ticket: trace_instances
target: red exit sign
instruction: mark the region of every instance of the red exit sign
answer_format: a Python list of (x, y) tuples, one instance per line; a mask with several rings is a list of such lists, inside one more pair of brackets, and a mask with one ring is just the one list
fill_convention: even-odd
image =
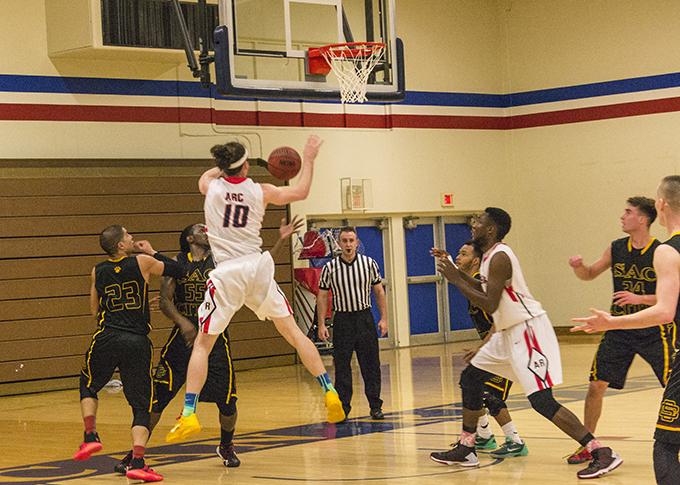
[(453, 207), (454, 205), (454, 194), (452, 193), (441, 193), (441, 206), (444, 207)]

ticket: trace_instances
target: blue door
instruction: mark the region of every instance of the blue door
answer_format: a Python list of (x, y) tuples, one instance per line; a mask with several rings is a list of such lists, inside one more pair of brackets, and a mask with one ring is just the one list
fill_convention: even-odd
[[(363, 250), (363, 254), (370, 257), (376, 261), (379, 267), (382, 278), (387, 279), (385, 272), (383, 232), (378, 227), (372, 226), (357, 226), (356, 228), (358, 237), (361, 243)], [(377, 306), (374, 293), (371, 291), (371, 308), (376, 326), (380, 316)]]
[(405, 241), (410, 327), (410, 336), (417, 336), (431, 334), (436, 334), (440, 333), (439, 302), (437, 286), (439, 278), (436, 273), (434, 258), (429, 254), (430, 248), (435, 247), (435, 222), (419, 222), (415, 228), (404, 228)]

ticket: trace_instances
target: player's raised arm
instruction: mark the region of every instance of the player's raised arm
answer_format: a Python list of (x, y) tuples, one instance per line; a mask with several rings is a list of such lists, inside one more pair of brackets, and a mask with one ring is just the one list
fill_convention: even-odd
[(659, 245), (654, 254), (654, 268), (657, 276), (656, 295), (657, 302), (653, 306), (632, 314), (623, 315), (615, 317), (604, 311), (591, 309), (593, 315), (589, 317), (574, 318), (573, 321), (581, 324), (571, 329), (572, 332), (583, 331), (587, 333), (591, 333), (614, 329), (628, 329), (658, 326), (660, 322), (669, 322), (674, 320), (680, 289), (680, 254), (669, 245)]
[(569, 258), (569, 264), (572, 268), (576, 276), (580, 279), (586, 281), (592, 280), (611, 267), (612, 262), (611, 251), (611, 244), (610, 244), (599, 259), (589, 266), (584, 264), (582, 256), (576, 255)]
[(200, 193), (204, 195), (207, 194), (208, 188), (211, 182), (216, 179), (223, 175), (222, 170), (218, 167), (213, 167), (203, 173), (199, 179), (198, 185)]
[(295, 185), (278, 187), (271, 184), (262, 184), (263, 196), (263, 200), (264, 204), (285, 205), (289, 203), (306, 199), (309, 193), (313, 176), (314, 167), (314, 163), (320, 148), (323, 143), (322, 139), (315, 135), (310, 135), (306, 143), (303, 153), (303, 162), (299, 179)]

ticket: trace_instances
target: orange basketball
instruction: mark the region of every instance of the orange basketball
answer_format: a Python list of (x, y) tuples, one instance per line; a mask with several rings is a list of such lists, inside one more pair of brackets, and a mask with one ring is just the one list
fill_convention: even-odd
[(302, 162), (300, 155), (294, 148), (284, 146), (274, 149), (268, 157), (268, 162), (267, 169), (273, 176), (281, 180), (286, 181), (297, 175), (300, 170)]

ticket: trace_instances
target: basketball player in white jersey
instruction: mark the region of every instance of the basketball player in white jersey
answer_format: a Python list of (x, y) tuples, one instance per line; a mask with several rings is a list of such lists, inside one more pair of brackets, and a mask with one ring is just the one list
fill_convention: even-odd
[(204, 210), (210, 246), (216, 266), (207, 282), (205, 299), (199, 310), (199, 332), (194, 344), (188, 368), (184, 409), (177, 423), (165, 438), (169, 442), (177, 442), (199, 432), (201, 428), (195, 413), (198, 397), (207, 377), (208, 357), (217, 338), (227, 326), (235, 313), (245, 304), (261, 319), (271, 319), (279, 332), (297, 351), (304, 365), (318, 380), (324, 393), (329, 422), (338, 422), (346, 419), (341, 403), (313, 342), (304, 335), (295, 322), (288, 302), (274, 279), (274, 262), (269, 252), (262, 252), (260, 232), (267, 204), (284, 205), (305, 199), (309, 193), (315, 160), (322, 142), (317, 136), (310, 136), (304, 148), (302, 169), (297, 184), (279, 187), (269, 184), (260, 184), (247, 177), (249, 166), (247, 150), (242, 144), (234, 142), (215, 146), (210, 150), (218, 166), (205, 172), (199, 180), (199, 189), (205, 196)]
[(559, 346), (551, 323), (541, 305), (529, 292), (517, 258), (509, 246), (501, 242), (511, 228), (511, 217), (502, 209), (490, 207), (472, 223), (472, 236), (483, 252), (479, 281), (467, 275), (447, 258), (440, 258), (437, 263), (438, 269), (474, 305), (492, 315), (494, 323), (491, 337), (478, 351), (461, 375), (460, 383), (463, 399), (463, 430), (458, 442), (449, 451), (432, 453), (430, 458), (440, 463), (472, 467), (480, 465), (475, 451), (477, 419), (484, 413), (483, 404), (484, 382), (495, 374), (520, 383), (534, 409), (591, 452), (593, 459), (589, 466), (577, 473), (578, 479), (595, 478), (610, 472), (622, 463), (621, 458), (609, 448), (602, 446), (573, 413), (558, 403), (553, 396), (552, 387), (563, 382)]

